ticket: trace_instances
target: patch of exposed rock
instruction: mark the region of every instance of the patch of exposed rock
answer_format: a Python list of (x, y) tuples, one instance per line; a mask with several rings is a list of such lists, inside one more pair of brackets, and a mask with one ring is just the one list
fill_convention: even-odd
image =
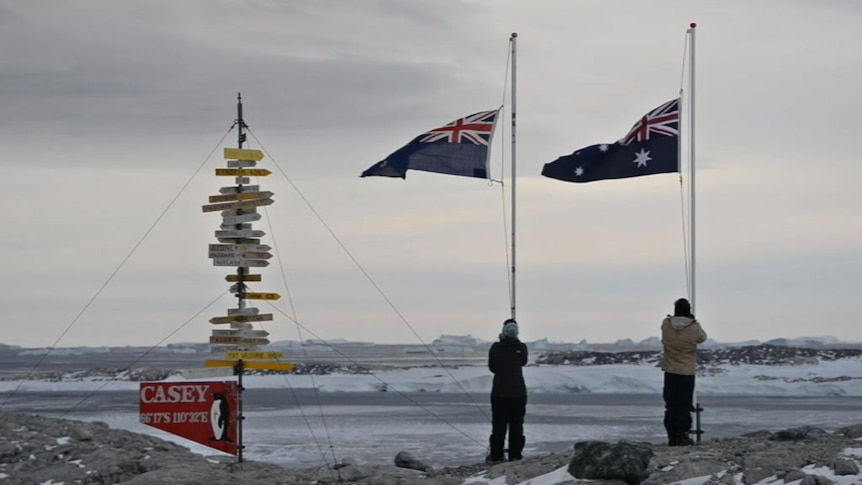
[(480, 463), (454, 467), (436, 467), (419, 456), (400, 452), (389, 466), (364, 466), (349, 458), (336, 465), (316, 468), (290, 469), (272, 464), (250, 461), (239, 464), (231, 457), (204, 457), (176, 444), (151, 436), (110, 428), (103, 423), (90, 423), (30, 415), (0, 413), (0, 483), (11, 485), (59, 483), (143, 485), (182, 484), (218, 485), (227, 484), (269, 484), (461, 485), (469, 478), (481, 476), (488, 480), (503, 476), (506, 484), (515, 484), (562, 469), (570, 474), (556, 483), (569, 483), (575, 477), (600, 483), (638, 485), (661, 485), (698, 477), (710, 484), (752, 484), (765, 480), (777, 483), (801, 481), (802, 485), (824, 485), (830, 483), (823, 470), (834, 476), (858, 476), (862, 455), (857, 438), (862, 435), (862, 423), (832, 433), (808, 426), (774, 432), (762, 431), (731, 438), (709, 440), (695, 446), (677, 447), (625, 441), (614, 443), (598, 441), (577, 442), (566, 452), (543, 455), (491, 466)]

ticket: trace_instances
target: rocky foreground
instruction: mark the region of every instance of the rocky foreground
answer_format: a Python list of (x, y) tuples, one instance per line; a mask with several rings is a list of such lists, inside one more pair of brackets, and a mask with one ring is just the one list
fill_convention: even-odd
[(574, 436), (572, 453), (528, 457), (518, 462), (493, 465), (478, 464), (440, 468), (422, 462), (421, 458), (403, 452), (394, 457), (392, 466), (364, 466), (347, 459), (335, 466), (306, 469), (288, 469), (271, 464), (247, 461), (239, 465), (232, 457), (204, 457), (178, 445), (151, 436), (110, 428), (104, 424), (55, 419), (42, 416), (0, 413), (0, 484), (121, 484), (125, 485), (186, 484), (192, 485), (251, 484), (293, 484), (452, 485), (468, 483), (519, 484), (535, 478), (544, 485), (574, 483), (575, 477), (601, 483), (657, 485), (691, 479), (688, 484), (711, 483), (717, 484), (796, 483), (803, 485), (825, 485), (831, 483), (862, 483), (859, 467), (862, 451), (858, 438), (862, 436), (862, 423), (832, 432), (806, 427), (775, 432), (761, 431), (733, 438), (710, 440), (691, 447), (675, 447), (633, 442), (578, 442)]

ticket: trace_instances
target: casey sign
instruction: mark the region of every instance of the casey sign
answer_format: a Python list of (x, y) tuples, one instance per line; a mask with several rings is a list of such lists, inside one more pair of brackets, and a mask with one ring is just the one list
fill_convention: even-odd
[(139, 422), (233, 455), (237, 455), (238, 428), (237, 413), (238, 387), (235, 381), (197, 381), (193, 382), (145, 382), (140, 384), (139, 397)]

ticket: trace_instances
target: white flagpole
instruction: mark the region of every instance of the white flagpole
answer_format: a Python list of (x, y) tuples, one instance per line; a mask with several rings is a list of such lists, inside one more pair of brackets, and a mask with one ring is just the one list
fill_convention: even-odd
[(516, 320), (516, 179), (516, 80), (516, 47), (517, 33), (512, 33), (510, 38), (511, 46), (511, 127), (511, 182), (512, 190), (511, 194), (512, 204), (511, 208), (512, 212), (511, 217), (511, 293), (511, 318)]
[(691, 308), (692, 314), (696, 315), (696, 285), (695, 281), (696, 271), (696, 257), (695, 236), (696, 232), (695, 219), (695, 118), (695, 34), (696, 24), (692, 22), (687, 32), (690, 36), (689, 83), (689, 112), (690, 128), (689, 139), (690, 179), (690, 247), (691, 263), (690, 267), (691, 277), (691, 303)]
[[(691, 259), (690, 270), (690, 299), (691, 313), (696, 316), (695, 303), (696, 299), (695, 270), (696, 266), (695, 235), (695, 158), (695, 65), (695, 32), (696, 24), (692, 22), (686, 33), (690, 36), (689, 65), (689, 133), (688, 139), (689, 147), (690, 207), (690, 255)], [(697, 399), (696, 387), (693, 393), (695, 419), (695, 437), (696, 443), (700, 443), (703, 432), (701, 428), (701, 413), (703, 409)]]

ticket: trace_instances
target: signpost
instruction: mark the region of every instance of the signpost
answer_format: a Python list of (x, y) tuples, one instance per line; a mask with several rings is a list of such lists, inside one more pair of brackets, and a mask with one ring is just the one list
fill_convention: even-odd
[[(209, 339), (211, 353), (225, 353), (226, 360), (207, 360), (204, 365), (213, 372), (202, 369), (183, 375), (220, 376), (223, 368), (231, 368), (237, 378), (237, 382), (180, 384), (177, 388), (145, 387), (141, 384), (141, 421), (170, 432), (237, 455), (240, 464), (243, 460), (242, 430), (243, 424), (242, 405), (243, 373), (246, 368), (282, 371), (290, 371), (295, 367), (289, 362), (270, 362), (284, 357), (282, 353), (259, 351), (260, 347), (270, 344), (267, 330), (253, 328), (256, 322), (273, 321), (273, 313), (261, 314), (258, 308), (245, 306), (248, 300), (279, 300), (279, 293), (248, 292), (245, 282), (262, 282), (262, 274), (249, 274), (249, 268), (268, 266), (272, 248), (259, 240), (267, 234), (261, 230), (254, 230), (252, 223), (262, 219), (256, 208), (274, 204), (272, 191), (260, 191), (260, 185), (248, 185), (252, 176), (260, 177), (271, 174), (270, 170), (256, 167), (264, 157), (263, 151), (243, 148), (247, 126), (243, 120), (241, 97), (237, 97), (238, 148), (223, 148), (227, 167), (215, 169), (215, 176), (233, 176), (236, 186), (220, 187), (218, 195), (208, 196), (208, 204), (202, 205), (203, 213), (221, 212), (222, 219), (221, 228), (213, 233), (220, 244), (209, 244), (207, 255), (214, 266), (231, 266), (236, 268), (236, 273), (226, 275), (225, 280), (232, 284), (229, 289), (238, 299), (236, 307), (227, 309), (227, 316), (215, 316), (208, 321), (212, 324), (229, 326), (212, 329)], [(197, 410), (164, 410), (153, 405), (177, 405), (172, 400), (175, 395), (196, 403), (209, 403), (210, 414)], [(227, 386), (208, 400), (203, 397), (207, 392), (206, 384)], [(209, 433), (204, 433), (205, 426), (187, 426), (189, 422), (210, 424)], [(164, 415), (171, 417), (170, 424), (184, 425), (176, 428), (167, 426)]]

